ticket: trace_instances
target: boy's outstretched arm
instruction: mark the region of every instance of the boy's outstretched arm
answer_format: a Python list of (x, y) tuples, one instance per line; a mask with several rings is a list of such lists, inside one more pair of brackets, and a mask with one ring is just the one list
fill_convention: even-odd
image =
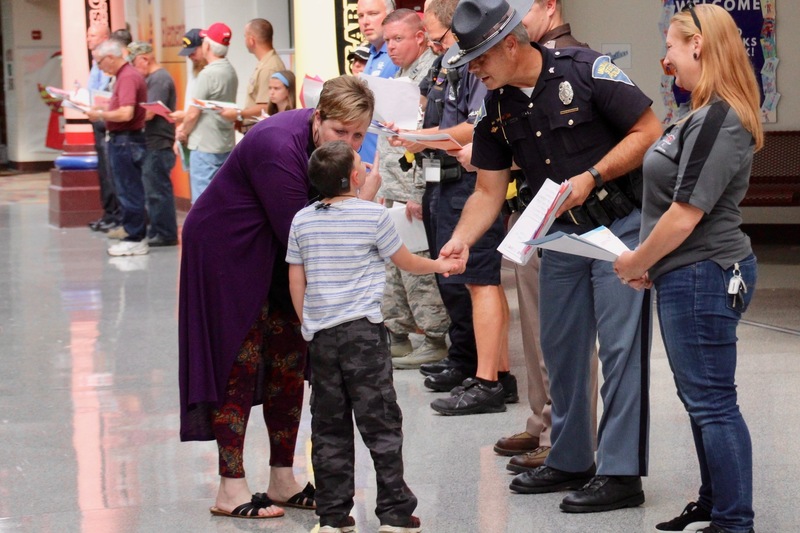
[(304, 296), (306, 288), (306, 279), (304, 266), (299, 264), (289, 264), (289, 276), (290, 294), (295, 311), (301, 323), (303, 319), (303, 308)]
[(390, 257), (392, 261), (399, 269), (418, 275), (422, 274), (437, 273), (444, 274), (446, 278), (450, 273), (458, 273), (461, 266), (461, 260), (441, 257), (435, 260), (418, 256), (410, 252), (406, 246), (402, 245), (400, 249)]

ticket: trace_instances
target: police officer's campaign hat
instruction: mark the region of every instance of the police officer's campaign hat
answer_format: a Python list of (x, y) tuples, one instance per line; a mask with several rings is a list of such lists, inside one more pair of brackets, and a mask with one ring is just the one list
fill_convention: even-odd
[(443, 65), (449, 68), (461, 66), (480, 56), (506, 36), (517, 26), (533, 4), (533, 0), (460, 0), (453, 15), (451, 31), (458, 42), (449, 48), (443, 59)]

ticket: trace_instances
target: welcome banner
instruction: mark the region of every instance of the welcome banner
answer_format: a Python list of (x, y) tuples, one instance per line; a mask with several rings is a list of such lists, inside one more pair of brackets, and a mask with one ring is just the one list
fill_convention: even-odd
[[(780, 99), (776, 84), (776, 74), (778, 62), (775, 37), (776, 21), (776, 13), (775, 0), (701, 0), (694, 3), (699, 5), (703, 3), (716, 4), (729, 12), (739, 28), (743, 43), (751, 60), (761, 90), (762, 112), (762, 121), (772, 123), (777, 122), (777, 106)], [(659, 27), (665, 38), (669, 25), (669, 21), (672, 16), (686, 7), (688, 0), (663, 0), (663, 9)], [(673, 120), (676, 107), (672, 89), (673, 80), (671, 76), (663, 75), (661, 89), (665, 104), (669, 110), (667, 122)]]

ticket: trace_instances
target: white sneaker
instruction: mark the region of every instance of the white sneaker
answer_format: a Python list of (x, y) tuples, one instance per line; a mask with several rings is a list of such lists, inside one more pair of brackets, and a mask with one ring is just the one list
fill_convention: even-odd
[(318, 531), (320, 533), (351, 533), (355, 532), (355, 521), (352, 516), (348, 516), (346, 520), (343, 523), (336, 526), (331, 525), (321, 526)]
[(145, 255), (149, 253), (149, 245), (144, 241), (134, 242), (136, 241), (122, 241), (109, 247), (107, 251), (110, 256), (130, 256)]

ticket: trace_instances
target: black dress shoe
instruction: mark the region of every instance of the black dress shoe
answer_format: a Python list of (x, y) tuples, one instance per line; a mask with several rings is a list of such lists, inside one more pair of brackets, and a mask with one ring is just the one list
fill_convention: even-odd
[(159, 247), (174, 246), (178, 244), (178, 239), (166, 239), (160, 236), (154, 236), (156, 237), (148, 238), (147, 240), (150, 247)]
[(641, 478), (637, 476), (609, 476), (597, 475), (582, 488), (567, 495), (560, 505), (561, 510), (572, 513), (603, 512), (628, 507), (635, 507), (644, 503), (645, 497), (642, 488)]
[(446, 356), (445, 358), (439, 361), (432, 362), (428, 363), (423, 363), (419, 369), (421, 374), (428, 376), (441, 373), (443, 371), (449, 368), (453, 368), (454, 366), (453, 362)]
[(560, 470), (544, 465), (527, 472), (519, 474), (513, 479), (510, 485), (511, 490), (519, 493), (530, 494), (547, 493), (580, 488), (593, 478), (596, 471), (594, 463), (590, 468), (582, 472), (568, 472)]
[(435, 400), (430, 404), (433, 409), (443, 415), (463, 415), (502, 412), (506, 411), (503, 387), (498, 381), (492, 386), (481, 382), (474, 378), (467, 378), (463, 383), (463, 389), (460, 394)]
[(455, 367), (450, 367), (439, 373), (428, 376), (424, 381), (424, 385), (425, 387), (438, 392), (449, 392), (455, 387), (460, 385), (468, 378), (473, 376), (468, 375), (459, 368)]

